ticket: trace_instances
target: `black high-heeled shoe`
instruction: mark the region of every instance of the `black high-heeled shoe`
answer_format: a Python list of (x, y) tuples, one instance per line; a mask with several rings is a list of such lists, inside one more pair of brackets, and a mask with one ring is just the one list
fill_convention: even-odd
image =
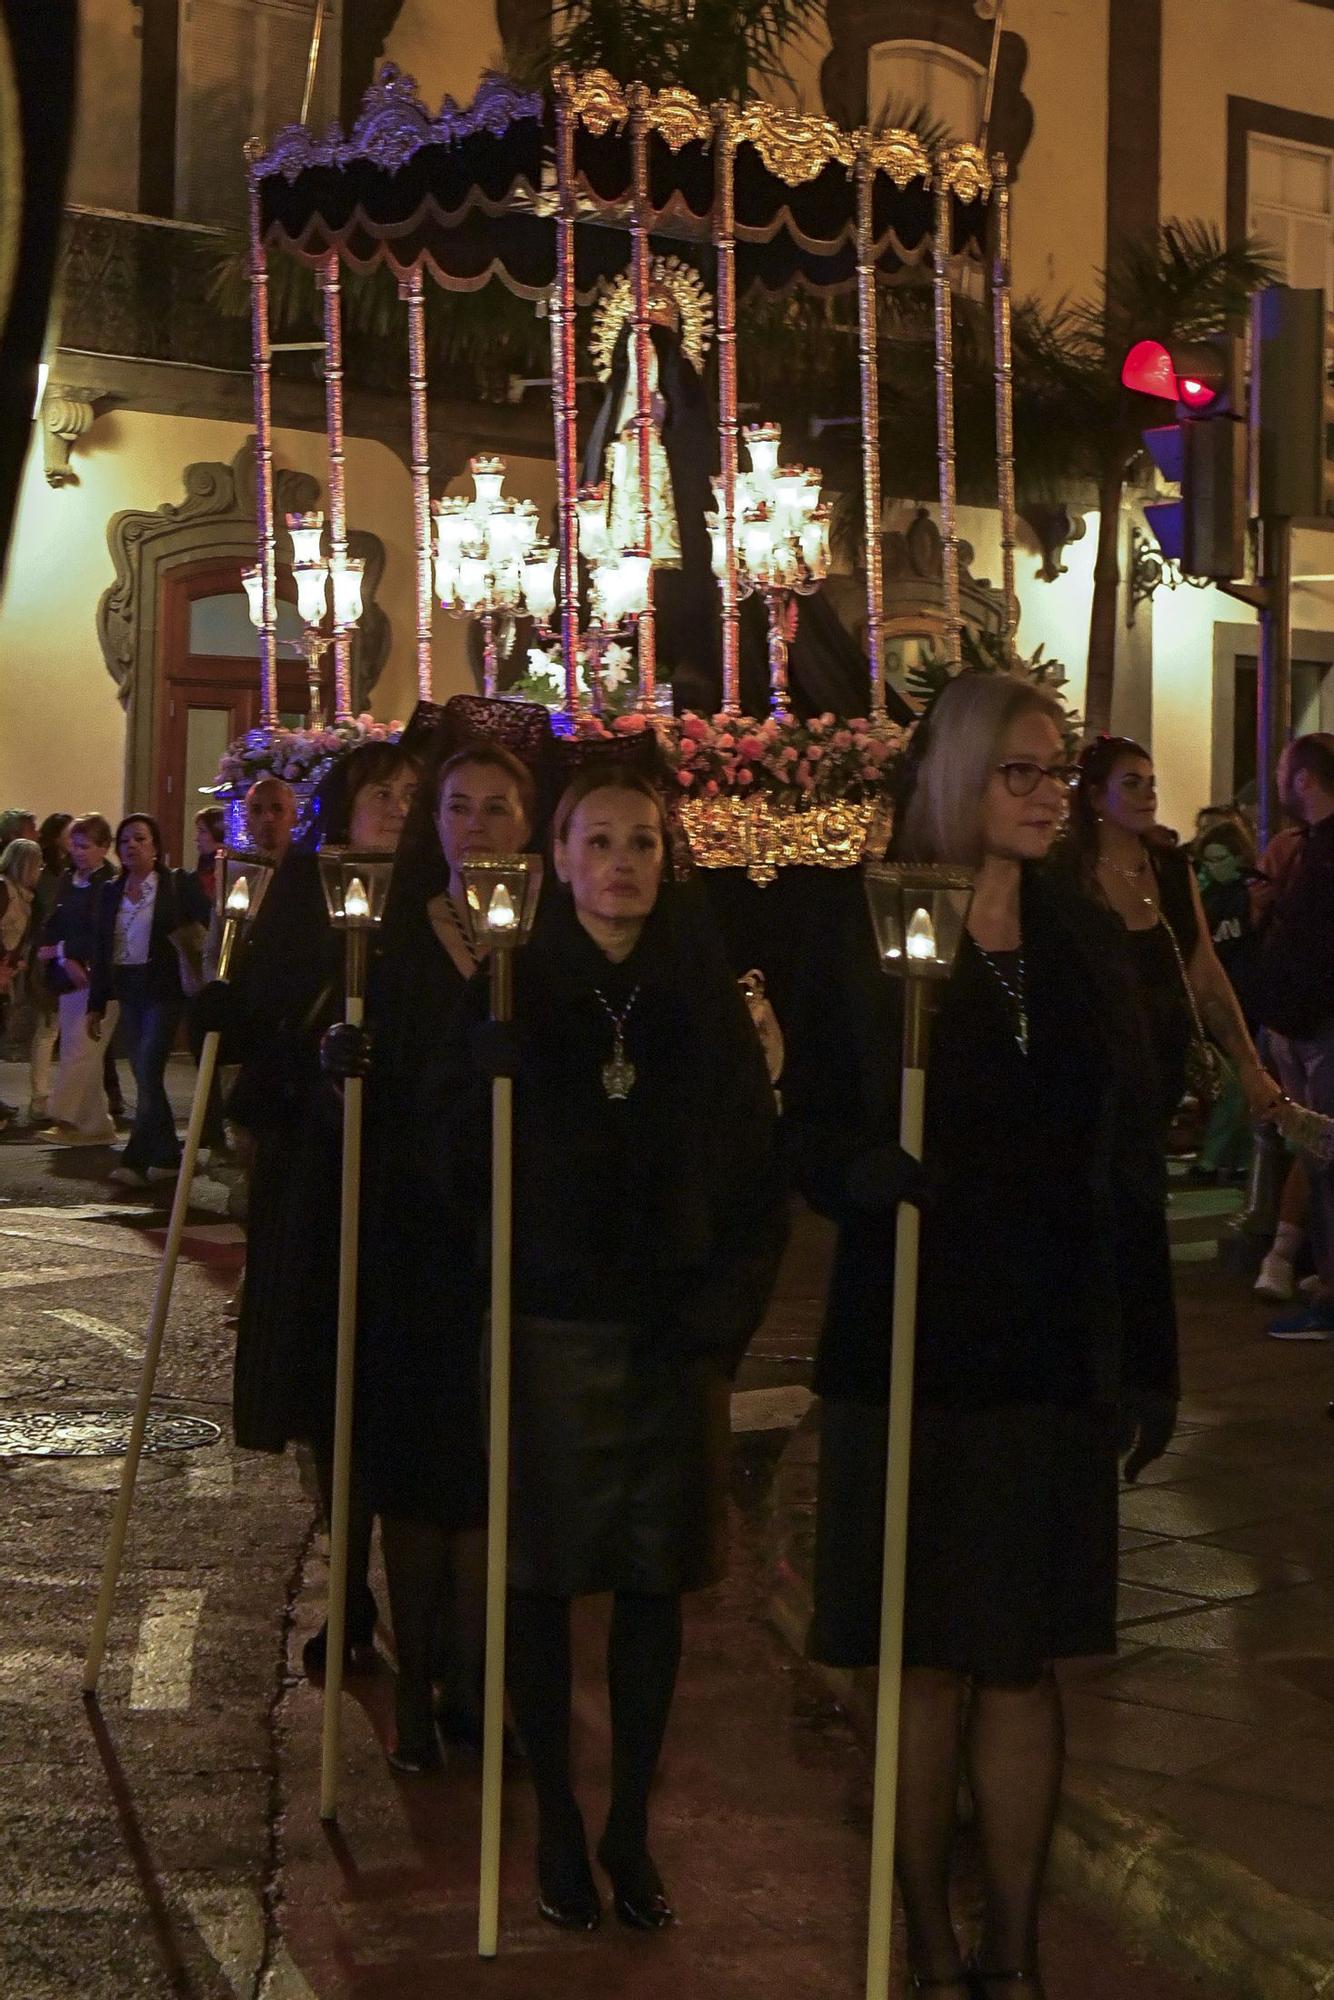
[(556, 1927), (567, 1930), (592, 1931), (601, 1924), (602, 1906), (589, 1862), (583, 1828), (581, 1824), (558, 1836), (547, 1835), (539, 1839), (537, 1858), (538, 1891), (537, 1908), (543, 1919)]
[(611, 1881), (615, 1913), (622, 1925), (643, 1931), (657, 1931), (675, 1922), (675, 1912), (668, 1898), (658, 1870), (644, 1846), (633, 1850), (619, 1850), (604, 1837), (597, 1850), (597, 1858)]

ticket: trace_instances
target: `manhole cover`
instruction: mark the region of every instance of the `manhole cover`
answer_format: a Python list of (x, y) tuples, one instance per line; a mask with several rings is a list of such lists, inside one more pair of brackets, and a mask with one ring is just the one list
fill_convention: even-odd
[[(116, 1412), (82, 1413), (39, 1411), (0, 1419), (0, 1458), (24, 1456), (54, 1458), (123, 1456), (127, 1450), (132, 1421), (131, 1414)], [(148, 1454), (176, 1451), (215, 1444), (221, 1436), (220, 1425), (187, 1415), (149, 1414), (143, 1448)]]

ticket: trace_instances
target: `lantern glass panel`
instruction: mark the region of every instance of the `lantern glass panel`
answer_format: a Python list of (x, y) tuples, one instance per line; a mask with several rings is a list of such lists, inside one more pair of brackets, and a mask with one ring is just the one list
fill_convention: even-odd
[(243, 924), (251, 922), (258, 913), (273, 873), (272, 865), (260, 856), (247, 851), (227, 850), (223, 856), (223, 867), (219, 873), (217, 893), (220, 914)]
[(319, 854), (321, 883), (330, 920), (338, 928), (375, 928), (382, 919), (393, 867), (393, 854), (353, 849), (335, 845), (322, 848)]
[(530, 932), (536, 913), (542, 875), (542, 857), (526, 853), (469, 860), (462, 864), (466, 916), (474, 941), (505, 950), (523, 944)]
[(945, 979), (951, 974), (962, 942), (974, 883), (971, 871), (948, 866), (872, 864), (864, 870), (864, 882), (882, 968), (891, 974)]

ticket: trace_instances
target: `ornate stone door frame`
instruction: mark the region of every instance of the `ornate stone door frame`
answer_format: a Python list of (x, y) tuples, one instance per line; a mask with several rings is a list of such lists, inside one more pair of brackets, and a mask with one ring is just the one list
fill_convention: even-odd
[[(186, 499), (150, 511), (128, 510), (113, 515), (106, 530), (116, 578), (98, 603), (97, 629), (104, 660), (127, 714), (125, 795), (129, 804), (151, 796), (160, 723), (157, 707), (163, 679), (162, 581), (171, 570), (221, 558), (234, 558), (240, 566), (255, 561), (254, 438), (248, 439), (230, 465), (204, 461), (186, 466), (183, 477)], [(385, 560), (383, 542), (370, 531), (351, 529), (348, 538), (349, 552), (364, 559), (363, 616), (352, 641), (353, 707), (364, 709), (387, 660), (390, 641), (389, 621), (376, 600)], [(320, 484), (312, 475), (281, 468), (275, 474), (275, 516), (314, 509), (320, 500)], [(279, 563), (291, 563), (291, 545), (284, 530), (278, 541)]]

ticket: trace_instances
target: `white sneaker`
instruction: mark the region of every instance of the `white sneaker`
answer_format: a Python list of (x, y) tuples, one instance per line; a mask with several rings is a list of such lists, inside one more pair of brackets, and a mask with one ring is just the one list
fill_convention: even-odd
[(150, 1166), (146, 1171), (147, 1180), (151, 1183), (176, 1182), (179, 1175), (179, 1168), (175, 1167), (171, 1168)]
[(142, 1188), (148, 1185), (149, 1175), (134, 1167), (121, 1164), (112, 1169), (107, 1179), (115, 1185), (137, 1188)]
[(1291, 1300), (1295, 1294), (1293, 1261), (1272, 1250), (1263, 1259), (1254, 1287), (1255, 1294), (1272, 1301), (1282, 1303)]
[(1320, 1299), (1324, 1294), (1325, 1286), (1319, 1274), (1314, 1273), (1299, 1281), (1297, 1289), (1302, 1296), (1310, 1300)]

